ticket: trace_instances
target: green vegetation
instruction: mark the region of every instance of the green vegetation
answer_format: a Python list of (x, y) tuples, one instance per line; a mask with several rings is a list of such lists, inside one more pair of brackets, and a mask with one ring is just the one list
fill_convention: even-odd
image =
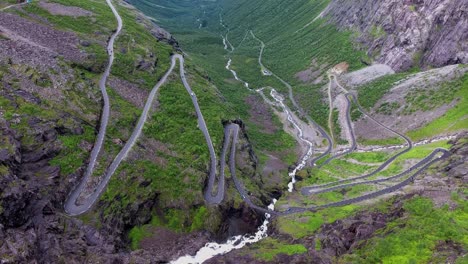
[(456, 98), (462, 95), (457, 92), (462, 88), (464, 79), (463, 78), (457, 80), (443, 83), (434, 88), (430, 87), (428, 88), (417, 88), (409, 91), (405, 97), (406, 103), (402, 113), (405, 114), (411, 114), (417, 111), (429, 111), (448, 103), (452, 102)]
[[(142, 23), (137, 21), (136, 15), (126, 7), (117, 6), (125, 26), (115, 44), (115, 60), (112, 69), (112, 75), (137, 83), (148, 89), (154, 86), (159, 78), (168, 70), (170, 62), (169, 59), (172, 52), (172, 47), (157, 40)], [(52, 15), (46, 10), (40, 7), (38, 3), (34, 2), (23, 7), (27, 12), (35, 14), (47, 19), (47, 21), (53, 24), (60, 29), (75, 32), (82, 38), (88, 40), (89, 45), (81, 48), (94, 56), (87, 61), (79, 65), (95, 72), (102, 72), (107, 61), (107, 55), (105, 49), (102, 44), (117, 26), (117, 21), (105, 1), (94, 1), (79, 2), (67, 0), (54, 0), (53, 2), (69, 6), (76, 6), (94, 13), (90, 16), (83, 16), (79, 17)], [(153, 63), (148, 69), (139, 69), (139, 63)], [(102, 41), (97, 43), (96, 38)]]
[(437, 141), (439, 142), (434, 142), (426, 145), (416, 146), (409, 151), (405, 153), (400, 156), (384, 170), (372, 177), (377, 178), (382, 176), (386, 177), (395, 175), (403, 171), (404, 165), (409, 160), (421, 160), (426, 157), (431, 153), (437, 148), (442, 148), (449, 149), (450, 147), (447, 141)]
[(94, 141), (95, 133), (94, 129), (90, 127), (85, 127), (83, 135), (63, 135), (59, 136), (59, 139), (62, 143), (63, 148), (61, 152), (55, 157), (50, 161), (50, 165), (59, 166), (61, 170), (61, 175), (68, 175), (77, 171), (85, 162), (89, 155), (89, 150), (79, 145), (86, 144), (90, 144)]
[(285, 89), (284, 85), (273, 76), (265, 76), (262, 74), (262, 70), (258, 62), (258, 58), (260, 55), (260, 50), (261, 46), (259, 41), (255, 40), (250, 34), (246, 34), (241, 46), (237, 47), (235, 51), (231, 55), (232, 61), (231, 68), (236, 71), (238, 75), (243, 80), (249, 83), (249, 86), (256, 88), (265, 87), (275, 87), (276, 89), (283, 90)]
[(25, 11), (38, 15), (47, 19), (47, 21), (62, 29), (73, 31), (89, 37), (94, 35), (97, 31), (106, 36), (110, 35), (112, 29), (116, 27), (117, 23), (115, 18), (105, 1), (83, 1), (61, 0), (53, 0), (53, 2), (69, 6), (76, 6), (93, 12), (93, 16), (84, 16), (78, 17), (54, 15), (51, 14), (46, 10), (39, 6), (38, 2), (33, 2), (23, 7)]
[[(467, 202), (462, 200), (458, 201), (459, 205), (456, 210), (450, 210), (447, 205), (440, 208), (434, 208), (432, 201), (426, 198), (417, 197), (405, 203), (404, 208), (406, 212), (405, 216), (387, 224), (387, 226), (379, 232), (381, 235), (375, 237), (364, 243), (363, 247), (359, 249), (351, 255), (344, 255), (343, 260), (348, 263), (428, 263), (431, 259), (436, 246), (444, 241), (448, 241), (459, 244), (463, 247), (468, 247), (468, 232), (466, 228), (468, 219)], [(438, 264), (446, 261), (436, 261)]]
[(377, 146), (392, 145), (399, 145), (406, 144), (406, 141), (400, 137), (389, 138), (381, 139), (368, 139), (360, 138), (361, 137), (357, 138), (357, 141), (359, 144), (371, 146), (373, 145)]
[(295, 97), (298, 103), (311, 117), (316, 123), (323, 127), (328, 127), (328, 118), (329, 108), (323, 99), (323, 95), (320, 89), (325, 85), (325, 83), (314, 85), (298, 85), (294, 86)]
[(336, 159), (331, 162), (320, 169), (310, 169), (308, 172), (309, 176), (297, 183), (299, 188), (302, 187), (313, 185), (326, 183), (349, 177), (358, 176), (375, 169), (375, 165), (371, 165), (357, 164), (353, 162), (342, 159)]
[(337, 202), (348, 199), (363, 195), (365, 192), (369, 192), (375, 189), (371, 186), (367, 185), (358, 185), (349, 187), (339, 190), (312, 195), (309, 196), (310, 201), (305, 202), (308, 205), (322, 205), (330, 203)]
[(369, 163), (378, 163), (386, 161), (389, 158), (390, 154), (386, 152), (355, 152), (347, 155), (346, 158), (351, 158), (356, 160), (360, 162)]
[(307, 248), (303, 245), (299, 244), (287, 244), (281, 241), (271, 238), (266, 238), (255, 244), (247, 250), (243, 250), (243, 254), (247, 254), (251, 251), (257, 259), (268, 261), (273, 261), (278, 254), (285, 254), (290, 256), (292, 255), (303, 254), (307, 252)]
[[(338, 180), (335, 174), (334, 176), (331, 172), (320, 169), (313, 168), (315, 169), (309, 169), (308, 171), (308, 175), (310, 176), (305, 177), (302, 182), (297, 183), (301, 186), (307, 186), (319, 184), (323, 183), (332, 182)], [(300, 175), (303, 173), (299, 174)]]
[(349, 175), (355, 174), (359, 174), (364, 173), (369, 170), (372, 169), (372, 166), (358, 164), (343, 160), (344, 159), (335, 159), (328, 164), (323, 167), (325, 169), (342, 177), (345, 177)]
[(377, 39), (386, 36), (386, 32), (385, 31), (382, 27), (383, 26), (377, 25), (373, 25), (369, 33), (375, 39)]
[(457, 104), (453, 108), (449, 110), (442, 116), (436, 119), (425, 126), (421, 128), (414, 131), (409, 131), (408, 136), (413, 140), (417, 140), (433, 136), (438, 134), (450, 132), (468, 128), (468, 74), (466, 74), (461, 78), (460, 83), (461, 87), (456, 94), (454, 98), (459, 98)]
[(343, 140), (341, 138), (341, 126), (339, 122), (339, 113), (338, 109), (334, 108), (332, 114), (332, 123), (331, 132), (336, 141), (335, 144), (341, 144)]
[[(106, 205), (102, 216), (97, 217), (101, 222), (128, 214), (128, 208), (140, 201), (158, 200), (156, 212), (150, 211), (154, 218), (149, 224), (133, 228), (129, 235), (135, 249), (143, 238), (152, 235), (153, 227), (160, 226), (179, 232), (189, 232), (203, 229), (217, 232), (217, 211), (209, 212), (210, 208), (199, 205), (203, 203), (202, 191), (208, 168), (209, 158), (205, 140), (197, 125), (197, 118), (190, 98), (180, 81), (177, 74), (170, 77), (169, 83), (162, 87), (158, 100), (158, 108), (151, 113), (140, 140), (112, 178), (99, 203)], [(14, 129), (24, 128), (27, 132), (28, 117), (33, 116), (46, 120), (52, 120), (69, 129), (69, 120), (56, 113), (64, 112), (79, 124), (72, 123), (85, 128), (82, 135), (61, 134), (62, 150), (50, 163), (60, 167), (62, 176), (66, 176), (85, 166), (96, 132), (93, 128), (101, 107), (99, 90), (97, 84), (108, 58), (104, 44), (116, 26), (115, 18), (105, 1), (74, 2), (67, 0), (53, 0), (60, 4), (78, 6), (94, 13), (89, 17), (76, 17), (54, 16), (36, 3), (27, 6), (25, 10), (31, 14), (23, 13), (23, 17), (42, 23), (40, 17), (44, 18), (59, 29), (75, 32), (83, 42), (81, 48), (90, 55), (87, 62), (71, 62), (60, 59), (60, 69), (74, 75), (61, 91), (68, 100), (60, 105), (45, 100), (39, 105), (24, 102), (16, 97), (13, 103), (1, 96), (0, 107), (8, 120), (19, 120)], [(144, 89), (151, 89), (170, 66), (169, 58), (174, 51), (171, 46), (156, 39), (147, 28), (150, 23), (139, 21), (134, 12), (122, 6), (116, 6), (123, 20), (124, 27), (115, 44), (115, 58), (110, 77), (117, 77)], [(236, 118), (230, 104), (224, 104), (223, 99), (204, 71), (197, 68), (189, 57), (186, 61), (187, 78), (197, 96), (216, 149), (220, 150), (223, 137), (222, 121)], [(103, 150), (95, 174), (101, 175), (121, 148), (128, 138), (142, 111), (127, 101), (108, 86), (111, 103), (111, 116)], [(296, 145), (290, 136), (278, 130), (277, 136), (282, 139), (284, 148)], [(50, 85), (41, 73), (31, 72), (38, 85), (46, 86)], [(0, 67), (1, 77), (11, 66)], [(25, 135), (23, 140), (33, 142), (35, 137)], [(19, 88), (20, 80), (13, 80), (12, 87)], [(263, 138), (259, 128), (256, 138), (262, 143)], [(274, 139), (268, 139), (271, 145), (278, 142)], [(244, 103), (237, 108), (245, 111)], [(245, 185), (254, 185), (246, 180)], [(153, 144), (150, 149), (146, 144)]]
[[(304, 109), (322, 126), (326, 125), (327, 108), (322, 101), (321, 86), (300, 83), (295, 77), (296, 73), (311, 67), (315, 70), (322, 71), (342, 61), (347, 61), (352, 69), (357, 69), (365, 65), (360, 61), (366, 58), (365, 52), (360, 50), (352, 41), (352, 33), (340, 31), (320, 18), (311, 24), (311, 18), (317, 16), (327, 5), (329, 1), (315, 1), (301, 0), (290, 2), (275, 0), (267, 5), (262, 1), (226, 1), (216, 2), (202, 1), (202, 4), (197, 2), (173, 2), (165, 0), (152, 1), (142, 0), (134, 0), (130, 2), (140, 8), (148, 15), (154, 17), (159, 23), (172, 32), (181, 44), (183, 49), (191, 55), (196, 63), (205, 69), (226, 98), (237, 107), (242, 108), (245, 91), (240, 83), (232, 80), (232, 75), (227, 71), (222, 70), (227, 62), (226, 53), (223, 48), (222, 40), (219, 35), (228, 31), (219, 24), (220, 15), (229, 29), (228, 39), (235, 47), (239, 46), (232, 55), (232, 68), (238, 72), (240, 78), (250, 83), (253, 88), (271, 86), (281, 92), (286, 93), (286, 87), (270, 76), (262, 76), (260, 67), (257, 62), (260, 44), (247, 33), (250, 29), (267, 44), (263, 58), (265, 66), (293, 85), (295, 96)], [(193, 23), (202, 12), (206, 25), (202, 29), (198, 29), (198, 23)], [(284, 23), (271, 23), (273, 18)]]
[[(172, 47), (165, 43), (158, 41), (147, 28), (152, 26), (151, 24), (146, 26), (137, 20), (136, 16), (124, 7), (119, 7), (118, 10), (122, 18), (124, 26), (120, 36), (117, 40), (115, 50), (115, 61), (112, 70), (112, 74), (126, 80), (136, 83), (145, 88), (151, 89), (156, 83), (165, 73), (169, 69), (170, 63), (170, 57), (173, 52)], [(147, 69), (141, 67), (139, 63), (143, 63), (149, 64)]]
[[(203, 180), (206, 176), (207, 164), (209, 164), (209, 155), (203, 135), (197, 127), (197, 119), (190, 97), (178, 78), (162, 86), (158, 100), (160, 104), (157, 110), (145, 125), (143, 132), (144, 136), (156, 142), (163, 142), (168, 146), (168, 150), (157, 154), (163, 160), (157, 164), (151, 161), (152, 157), (147, 157), (134, 162), (124, 161), (118, 171), (124, 171), (126, 175), (139, 175), (152, 182), (149, 187), (141, 187), (138, 182), (128, 179), (111, 181), (102, 199), (109, 201), (113, 201), (117, 195), (122, 195), (122, 186), (127, 185), (124, 197), (119, 203), (115, 203), (109, 210), (122, 210), (130, 203), (145, 196), (151, 197), (154, 193), (159, 192), (161, 205), (177, 203), (182, 205), (202, 199), (202, 192)], [(220, 104), (215, 89), (207, 89), (207, 81), (196, 75), (191, 75), (195, 78), (191, 83), (193, 89), (196, 94), (216, 150), (220, 150), (223, 137), (223, 128), (222, 123), (229, 111)], [(200, 142), (194, 145), (193, 142)]]
[(388, 75), (384, 76), (377, 79), (358, 88), (358, 94), (360, 101), (360, 103), (363, 108), (368, 110), (372, 108), (377, 102), (379, 100), (394, 86), (396, 82), (400, 81), (407, 77), (410, 73), (396, 73), (398, 74)]
[(3, 8), (9, 5), (14, 4), (18, 1), (15, 0), (4, 0), (0, 2), (0, 8)]
[[(7, 176), (9, 172), (9, 168), (8, 167), (4, 165), (0, 165), (0, 176), (5, 177)], [(0, 208), (0, 214), (1, 212), (1, 206)]]
[(315, 240), (315, 245), (314, 249), (317, 251), (320, 251), (322, 247), (321, 243), (322, 242), (318, 239)]
[(353, 100), (350, 111), (351, 117), (352, 122), (355, 122), (359, 120), (363, 115), (363, 114), (356, 105)]
[(398, 102), (394, 102), (388, 103), (390, 102), (383, 102), (379, 107), (376, 112), (382, 114), (387, 115), (391, 115), (395, 112), (394, 111), (400, 108), (400, 104)]
[[(154, 215), (149, 223), (141, 226), (136, 226), (131, 229), (128, 235), (131, 242), (131, 247), (133, 250), (138, 249), (141, 241), (145, 238), (150, 238), (154, 233), (155, 228), (167, 228), (175, 232), (191, 232), (200, 230), (204, 228), (206, 223), (207, 207), (202, 206), (190, 210), (170, 209), (165, 212), (164, 216)], [(193, 219), (191, 225), (187, 224)]]
[[(252, 29), (257, 36), (266, 43), (265, 58), (265, 66), (278, 73), (286, 79), (291, 81), (296, 73), (309, 67), (314, 58), (318, 63), (333, 65), (346, 60), (352, 70), (363, 66), (359, 59), (366, 54), (356, 50), (350, 40), (352, 32), (340, 32), (332, 25), (326, 24), (323, 20), (319, 19), (311, 23), (312, 19), (318, 15), (327, 5), (329, 1), (310, 1), (302, 0), (291, 2), (276, 0), (266, 5), (261, 1), (249, 1), (245, 0), (235, 2), (225, 1), (223, 15), (227, 25), (231, 28), (230, 37), (234, 43), (239, 43), (247, 29)], [(284, 23), (270, 23), (273, 19)], [(232, 8), (236, 12), (229, 12)]]
[(319, 210), (316, 212), (309, 212), (303, 213), (282, 217), (277, 219), (277, 226), (280, 232), (290, 235), (296, 239), (311, 235), (320, 228), (323, 224), (327, 223), (331, 223), (335, 221), (349, 216), (357, 211), (358, 207), (355, 205), (349, 205), (341, 207), (335, 207)]
[[(235, 81), (231, 73), (224, 69), (227, 62), (226, 52), (223, 47), (222, 38), (218, 35), (225, 30), (219, 28), (219, 9), (208, 2), (203, 2), (203, 10), (207, 12), (207, 27), (210, 31), (198, 29), (198, 24), (193, 24), (193, 17), (200, 6), (193, 3), (184, 3), (161, 0), (156, 2), (142, 1), (132, 1), (136, 6), (141, 8), (147, 15), (155, 17), (161, 25), (173, 33), (185, 52), (189, 53), (194, 66), (194, 70), (200, 75), (210, 79), (213, 84), (217, 86), (223, 96), (224, 104), (233, 111), (232, 117), (241, 118), (245, 124), (247, 133), (257, 156), (261, 158), (272, 151), (281, 151), (289, 163), (293, 157), (290, 154), (296, 143), (292, 137), (279, 128), (273, 133), (266, 133), (263, 127), (252, 121), (251, 116), (251, 106), (246, 101), (246, 96), (258, 96), (248, 91), (240, 82)], [(247, 36), (242, 45), (232, 55), (232, 68), (237, 70), (240, 78), (248, 82), (252, 88), (272, 86), (278, 90), (285, 89), (284, 85), (278, 82), (275, 78), (262, 75), (258, 63), (259, 50), (260, 44), (249, 35), (242, 31), (242, 37)], [(276, 116), (270, 110), (270, 116), (277, 127), (283, 126)], [(233, 45), (237, 47), (242, 40), (235, 39), (234, 35), (229, 34), (229, 38), (234, 37)], [(162, 10), (156, 6), (162, 6), (171, 8)]]
[(402, 155), (401, 158), (402, 160), (411, 159), (423, 158), (425, 157), (436, 148), (444, 148), (449, 149), (451, 145), (447, 143), (449, 142), (447, 141), (439, 141), (431, 143), (423, 145), (417, 146), (416, 146), (408, 152)]

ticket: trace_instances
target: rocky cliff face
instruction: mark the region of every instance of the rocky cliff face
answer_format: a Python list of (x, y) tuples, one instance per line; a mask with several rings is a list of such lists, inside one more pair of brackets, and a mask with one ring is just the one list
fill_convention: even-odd
[(415, 66), (431, 67), (429, 66), (439, 67), (450, 64), (463, 63), (468, 63), (468, 0), (381, 0), (377, 1), (361, 0), (333, 0), (321, 15), (323, 17), (329, 17), (331, 22), (335, 23), (341, 28), (358, 32), (356, 41), (366, 47), (369, 55), (375, 58), (378, 62), (390, 65), (395, 71), (403, 71)]

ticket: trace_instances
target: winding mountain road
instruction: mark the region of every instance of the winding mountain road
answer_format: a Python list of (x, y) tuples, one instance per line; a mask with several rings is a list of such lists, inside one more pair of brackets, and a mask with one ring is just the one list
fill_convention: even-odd
[(358, 102), (356, 97), (352, 94), (347, 94), (352, 97), (354, 102), (362, 113), (381, 126), (403, 138), (407, 142), (407, 146), (408, 147), (391, 157), (380, 165), (378, 168), (371, 172), (360, 176), (341, 180), (329, 183), (307, 187), (303, 187), (301, 191), (304, 195), (311, 193), (314, 189), (327, 187), (332, 186), (336, 184), (341, 184), (357, 180), (368, 178), (373, 176), (378, 173), (384, 169), (396, 159), (400, 156), (410, 151), (413, 147), (413, 143), (409, 138), (402, 134), (386, 126), (380, 122), (376, 120), (367, 114)]
[(346, 108), (346, 123), (350, 132), (351, 136), (351, 147), (344, 151), (331, 157), (326, 160), (319, 166), (318, 165), (319, 168), (329, 163), (333, 160), (351, 153), (357, 149), (357, 146), (356, 139), (354, 131), (351, 120), (351, 102), (349, 99), (347, 94), (346, 93), (345, 97), (347, 105)]
[[(109, 63), (103, 75), (100, 80), (99, 84), (103, 97), (104, 102), (101, 119), (101, 123), (97, 139), (91, 154), (89, 163), (85, 175), (78, 186), (71, 192), (64, 206), (65, 212), (71, 215), (79, 215), (88, 211), (97, 200), (106, 187), (110, 179), (132, 148), (139, 137), (146, 121), (154, 100), (160, 87), (165, 83), (168, 77), (174, 69), (177, 61), (179, 59), (180, 71), (180, 76), (184, 86), (191, 97), (198, 119), (198, 124), (206, 139), (211, 158), (209, 183), (208, 190), (213, 189), (216, 170), (216, 156), (211, 138), (201, 111), (195, 94), (186, 80), (184, 66), (184, 58), (179, 54), (173, 55), (171, 59), (171, 64), (170, 68), (151, 91), (137, 125), (129, 139), (108, 168), (105, 173), (104, 177), (90, 196), (86, 198), (82, 204), (78, 205), (77, 201), (84, 190), (88, 181), (92, 174), (100, 151), (104, 142), (110, 111), (110, 103), (106, 88), (106, 82), (112, 66), (114, 58), (114, 51), (113, 46), (116, 38), (121, 31), (123, 25), (122, 20), (115, 8), (112, 4), (110, 0), (106, 0), (118, 22), (118, 26), (116, 31), (110, 38), (107, 48), (109, 56)], [(224, 173), (222, 173), (218, 185), (218, 192), (215, 196), (209, 195), (204, 195), (208, 203), (220, 203), (224, 197)]]
[(421, 167), (429, 162), (434, 158), (436, 154), (443, 152), (447, 151), (446, 150), (441, 148), (436, 148), (432, 153), (416, 164), (408, 169), (396, 175), (389, 177), (373, 180), (356, 182), (348, 184), (339, 185), (328, 188), (315, 190), (311, 190), (309, 194), (317, 194), (339, 190), (359, 185), (369, 184), (373, 184), (394, 180), (400, 178), (410, 173), (416, 169), (420, 167)]
[[(449, 152), (443, 149), (437, 149), (427, 157), (403, 173), (384, 179), (340, 185), (325, 189), (330, 186), (370, 177), (382, 170), (395, 159), (412, 148), (412, 142), (405, 136), (387, 127), (371, 117), (364, 111), (353, 94), (346, 94), (348, 102), (347, 115), (347, 123), (351, 126), (350, 113), (350, 103), (347, 96), (351, 96), (361, 112), (381, 126), (405, 139), (408, 144), (408, 148), (392, 157), (381, 165), (378, 169), (371, 173), (361, 176), (316, 186), (308, 187), (301, 189), (304, 195), (321, 192), (331, 191), (340, 188), (344, 188), (360, 184), (371, 184), (399, 178), (420, 167), (417, 172), (405, 180), (397, 184), (378, 191), (347, 200), (318, 206), (299, 208), (291, 208), (283, 212), (279, 212), (261, 207), (253, 203), (243, 185), (237, 177), (235, 156), (239, 130), (239, 125), (232, 123), (225, 125), (224, 140), (219, 167), (218, 180), (216, 176), (218, 164), (214, 147), (205, 121), (196, 96), (185, 77), (184, 59), (181, 54), (172, 55), (170, 68), (154, 87), (147, 100), (143, 111), (136, 126), (129, 139), (108, 168), (102, 180), (94, 190), (81, 204), (77, 204), (78, 199), (85, 189), (87, 183), (93, 172), (98, 156), (103, 144), (108, 122), (110, 110), (110, 104), (105, 85), (113, 63), (114, 57), (113, 45), (122, 28), (122, 20), (110, 0), (106, 0), (118, 22), (117, 29), (110, 39), (107, 48), (109, 56), (109, 62), (99, 84), (103, 97), (104, 103), (99, 133), (85, 174), (79, 185), (71, 192), (64, 206), (66, 213), (73, 216), (81, 214), (90, 209), (105, 189), (110, 179), (135, 144), (141, 133), (159, 89), (165, 83), (179, 60), (179, 74), (182, 82), (187, 92), (191, 97), (197, 116), (198, 126), (204, 135), (210, 155), (208, 182), (204, 195), (207, 204), (220, 204), (224, 199), (226, 186), (224, 173), (226, 164), (226, 156), (230, 148), (229, 170), (236, 189), (244, 200), (251, 208), (270, 215), (285, 215), (308, 211), (360, 202), (369, 199), (391, 192), (408, 184), (420, 173), (430, 165), (448, 156)], [(293, 104), (310, 123), (316, 126), (321, 134), (329, 143), (327, 151), (313, 160), (313, 165), (317, 159), (322, 158), (330, 152), (332, 147), (331, 140), (327, 133), (307, 115), (297, 104), (293, 97), (292, 86), (270, 71), (261, 64), (261, 56), (266, 45), (251, 32), (252, 36), (262, 44), (259, 62), (263, 69), (268, 71), (285, 85), (289, 90), (289, 97)], [(271, 95), (286, 112), (290, 111), (284, 103), (282, 97), (272, 88)], [(300, 171), (312, 154), (312, 144), (309, 140), (310, 150), (303, 159), (303, 162), (295, 168)], [(300, 138), (304, 139), (301, 130), (297, 126)], [(434, 158), (438, 153), (444, 153), (440, 157)], [(293, 125), (295, 120), (289, 120)]]
[[(78, 215), (87, 211), (97, 199), (105, 187), (110, 177), (106, 177), (99, 185), (94, 193), (89, 197), (88, 197), (86, 202), (81, 205), (76, 205), (76, 201), (86, 186), (86, 183), (93, 173), (98, 156), (104, 142), (106, 132), (110, 113), (110, 102), (106, 87), (106, 83), (109, 76), (114, 59), (114, 44), (115, 40), (122, 30), (123, 24), (120, 16), (110, 0), (105, 0), (111, 9), (118, 23), (116, 31), (112, 35), (107, 46), (107, 50), (109, 57), (108, 64), (99, 82), (99, 87), (101, 91), (104, 102), (101, 117), (100, 126), (96, 141), (93, 148), (85, 175), (81, 182), (70, 195), (65, 203), (65, 211), (71, 215)], [(103, 181), (106, 184), (102, 185)]]
[[(105, 173), (104, 177), (94, 190), (81, 204), (77, 204), (78, 199), (85, 189), (87, 182), (92, 174), (105, 138), (110, 111), (110, 103), (106, 88), (106, 82), (112, 66), (114, 58), (114, 52), (113, 45), (122, 28), (122, 20), (115, 8), (112, 4), (110, 0), (106, 0), (118, 22), (118, 26), (116, 31), (111, 37), (107, 47), (109, 58), (109, 62), (103, 75), (100, 80), (99, 84), (103, 97), (104, 103), (102, 112), (100, 129), (93, 149), (90, 158), (86, 172), (83, 178), (77, 187), (71, 191), (64, 205), (65, 212), (70, 215), (74, 216), (82, 214), (88, 211), (95, 203), (105, 189), (110, 179), (135, 144), (140, 135), (146, 121), (154, 100), (160, 87), (166, 82), (168, 77), (174, 69), (178, 59), (179, 61), (179, 71), (182, 82), (186, 90), (191, 97), (198, 119), (198, 126), (204, 135), (210, 155), (210, 169), (207, 188), (204, 195), (208, 204), (219, 204), (224, 200), (225, 190), (225, 178), (224, 174), (225, 162), (225, 157), (231, 132), (236, 136), (233, 142), (237, 141), (238, 125), (228, 125), (225, 132), (226, 139), (223, 147), (220, 166), (220, 173), (218, 181), (216, 194), (213, 194), (216, 179), (217, 169), (217, 162), (215, 150), (205, 121), (196, 96), (192, 90), (185, 76), (184, 59), (182, 55), (178, 54), (172, 56), (171, 61), (171, 65), (169, 69), (152, 90), (147, 100), (143, 111), (139, 119), (138, 123), (129, 139), (108, 168)], [(231, 173), (237, 188), (246, 202), (252, 207), (265, 212), (274, 213), (273, 211), (258, 207), (251, 202), (240, 183), (235, 176), (235, 160), (231, 159)], [(233, 152), (235, 152), (235, 144), (232, 144)]]
[[(347, 118), (346, 122), (352, 133), (352, 140), (350, 149), (344, 152), (338, 154), (328, 159), (323, 163), (328, 164), (331, 160), (338, 158), (354, 151), (357, 147), (357, 145), (352, 125), (350, 113), (351, 109), (351, 102), (349, 99), (350, 96), (361, 112), (380, 126), (389, 131), (403, 138), (407, 143), (407, 148), (396, 154), (380, 165), (377, 169), (370, 173), (365, 175), (325, 184), (308, 187), (304, 187), (301, 191), (303, 195), (309, 195), (313, 193), (322, 193), (353, 186), (361, 184), (373, 184), (400, 178), (419, 168), (414, 174), (399, 183), (389, 187), (353, 198), (317, 206), (307, 207), (292, 207), (285, 211), (273, 213), (272, 215), (286, 215), (309, 211), (314, 211), (320, 209), (337, 206), (342, 206), (360, 202), (378, 197), (395, 191), (407, 185), (413, 181), (416, 176), (423, 172), (426, 168), (450, 155), (447, 150), (438, 148), (425, 158), (412, 167), (401, 173), (387, 178), (341, 185), (325, 189), (316, 190), (319, 188), (324, 188), (335, 185), (371, 177), (384, 169), (397, 158), (413, 148), (413, 143), (408, 137), (386, 126), (366, 113), (359, 103), (355, 95), (348, 92), (338, 81), (336, 75), (333, 74), (329, 76), (331, 83), (332, 76), (336, 83), (345, 93), (347, 104)], [(258, 60), (262, 71), (266, 70), (274, 76), (288, 88), (290, 100), (299, 111), (311, 124), (315, 125), (321, 134), (328, 142), (328, 147), (326, 151), (312, 160), (312, 166), (316, 166), (315, 162), (321, 159), (330, 153), (332, 149), (332, 140), (322, 127), (317, 124), (299, 107), (294, 98), (291, 85), (269, 70), (262, 64), (262, 55), (266, 45), (250, 31), (252, 37), (261, 43), (260, 55)], [(443, 153), (440, 157), (434, 158), (438, 153)], [(270, 95), (279, 103), (276, 99), (273, 93)], [(246, 202), (251, 206), (251, 202)], [(243, 199), (246, 200), (243, 194)]]
[[(212, 191), (214, 187), (214, 183), (216, 178), (216, 172), (217, 162), (215, 150), (204, 118), (199, 106), (197, 98), (187, 81), (185, 74), (183, 55), (177, 54), (172, 56), (170, 69), (166, 73), (151, 91), (137, 125), (129, 139), (107, 170), (104, 178), (89, 198), (81, 205), (77, 205), (76, 202), (83, 190), (90, 175), (85, 175), (78, 188), (71, 192), (69, 198), (65, 204), (65, 209), (68, 214), (73, 215), (79, 215), (89, 210), (99, 197), (107, 185), (110, 179), (120, 164), (125, 158), (132, 148), (140, 135), (152, 106), (154, 100), (160, 87), (167, 81), (167, 79), (174, 69), (178, 59), (179, 61), (179, 69), (182, 82), (187, 92), (191, 97), (198, 119), (198, 125), (205, 137), (210, 154), (210, 172), (207, 190), (205, 194), (206, 201), (211, 204), (218, 204), (222, 202), (224, 198), (225, 181), (224, 178), (224, 155), (222, 156), (221, 171), (220, 178), (218, 182), (216, 195), (212, 195)], [(226, 154), (226, 147), (223, 147), (223, 153)]]

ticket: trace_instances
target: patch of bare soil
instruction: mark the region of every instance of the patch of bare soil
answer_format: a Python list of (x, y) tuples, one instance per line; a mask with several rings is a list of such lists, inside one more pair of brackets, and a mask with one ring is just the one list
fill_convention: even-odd
[(449, 104), (447, 104), (432, 110), (424, 112), (422, 111), (418, 111), (410, 115), (393, 115), (373, 114), (373, 117), (388, 126), (400, 132), (405, 133), (420, 128), (434, 120), (444, 115), (447, 111), (455, 106), (457, 102), (454, 101)]
[(13, 39), (14, 38), (22, 42), (26, 42), (28, 44), (48, 51), (50, 50), (57, 53), (65, 58), (65, 59), (75, 61), (80, 61), (85, 59), (85, 54), (81, 52), (78, 47), (79, 41), (78, 37), (74, 33), (68, 32), (60, 31), (48, 26), (33, 22), (16, 15), (0, 12), (0, 29), (3, 33), (8, 32), (8, 37)]
[(42, 2), (43, 1), (39, 2), (39, 6), (45, 9), (50, 13), (53, 15), (69, 16), (76, 17), (89, 16), (93, 15), (93, 13), (87, 10), (82, 9), (82, 8), (71, 6), (67, 6), (56, 3)]
[(270, 175), (275, 174), (275, 172), (283, 171), (288, 169), (288, 165), (281, 160), (277, 155), (269, 154), (268, 157), (268, 159), (263, 169), (263, 175)]
[(313, 84), (319, 83), (318, 79), (322, 80), (321, 76), (324, 71), (328, 66), (328, 64), (320, 65), (319, 65), (315, 59), (311, 62), (311, 67), (303, 71), (299, 72), (295, 75), (296, 78), (305, 83), (315, 83)]
[[(261, 173), (262, 177), (263, 187), (265, 189), (279, 190), (283, 189), (286, 184), (290, 181), (290, 177), (288, 175), (288, 168), (293, 164), (288, 164), (284, 162), (285, 158), (290, 152), (285, 151), (280, 152), (272, 152), (264, 153), (267, 155), (267, 159), (264, 164)], [(294, 153), (299, 153), (302, 151), (298, 145)]]
[(435, 261), (431, 263), (435, 263), (439, 260), (443, 260), (445, 264), (446, 263), (456, 263), (456, 260), (461, 256), (466, 255), (467, 251), (464, 247), (463, 245), (455, 243), (452, 241), (440, 241), (438, 245), (435, 248), (432, 258)]
[(150, 160), (164, 168), (167, 166), (168, 161), (158, 153), (162, 153), (173, 157), (177, 157), (177, 153), (171, 150), (169, 144), (163, 143), (159, 141), (142, 136), (139, 141), (134, 150), (130, 152), (127, 159), (129, 162), (133, 161), (146, 160)]
[(347, 102), (345, 97), (343, 94), (339, 94), (335, 101), (335, 105), (337, 108), (339, 112), (339, 119), (338, 117), (339, 124), (341, 128), (341, 134), (339, 135), (341, 139), (343, 139), (347, 140), (350, 145), (352, 142), (352, 136), (351, 131), (348, 126), (347, 123)]
[(112, 76), (109, 80), (109, 86), (113, 88), (117, 93), (127, 101), (128, 101), (137, 107), (143, 109), (147, 99), (149, 95), (148, 91), (142, 89), (137, 85), (121, 79)]
[(258, 125), (262, 128), (262, 132), (269, 134), (275, 133), (278, 129), (273, 122), (273, 117), (270, 108), (262, 99), (254, 95), (246, 97), (245, 101), (250, 107), (249, 112), (250, 116), (250, 121)]
[(154, 263), (164, 263), (188, 254), (195, 255), (197, 251), (209, 242), (209, 237), (206, 233), (196, 232), (186, 235), (174, 232), (165, 228), (157, 227), (153, 229), (155, 235), (143, 239), (140, 243), (140, 247), (148, 252), (156, 258)]
[(340, 76), (340, 83), (344, 84), (348, 87), (354, 88), (355, 87), (366, 83), (374, 80), (383, 76), (396, 73), (391, 67), (383, 64), (376, 64), (371, 66), (355, 71)]
[[(387, 130), (379, 125), (368, 117), (364, 117), (354, 123), (355, 133), (357, 139), (361, 138), (366, 139), (382, 139), (396, 137), (397, 135)], [(389, 126), (393, 128), (395, 127)]]
[(347, 72), (349, 68), (349, 64), (346, 62), (342, 62), (338, 64), (333, 67), (332, 70), (333, 71), (337, 74), (339, 75), (340, 74)]

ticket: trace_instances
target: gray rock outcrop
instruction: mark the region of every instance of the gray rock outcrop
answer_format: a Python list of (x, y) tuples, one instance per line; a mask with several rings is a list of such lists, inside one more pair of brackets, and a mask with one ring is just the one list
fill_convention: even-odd
[(404, 71), (414, 66), (431, 67), (439, 67), (451, 64), (468, 63), (468, 0), (381, 0), (377, 1), (359, 0), (333, 0), (321, 15), (328, 18), (340, 28), (359, 32), (359, 37), (355, 40), (368, 48), (368, 54), (373, 57), (380, 63), (390, 65), (395, 71)]

